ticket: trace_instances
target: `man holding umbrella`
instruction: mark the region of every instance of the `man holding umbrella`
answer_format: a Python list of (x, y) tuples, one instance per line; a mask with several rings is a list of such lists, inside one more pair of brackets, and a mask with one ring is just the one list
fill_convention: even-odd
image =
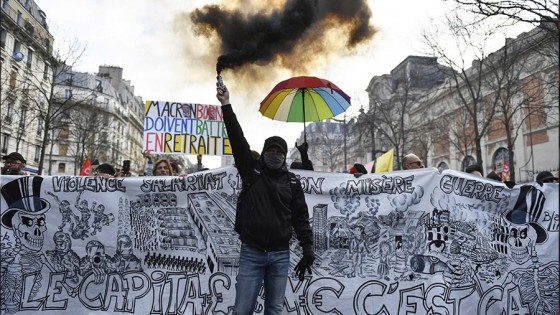
[(303, 252), (303, 256), (295, 268), (298, 278), (303, 281), (306, 270), (310, 273), (314, 259), (312, 231), (310, 226), (308, 210), (300, 182), (287, 168), (286, 161), (287, 144), (281, 137), (275, 136), (266, 139), (261, 156), (257, 161), (252, 156), (251, 150), (229, 101), (229, 92), (225, 86), (218, 84), (217, 97), (222, 105), (224, 121), (229, 137), (236, 166), (243, 182), (243, 189), (239, 197), (236, 211), (235, 228), (242, 242), (240, 256), (240, 265), (237, 279), (234, 315), (248, 315), (253, 313), (260, 288), (264, 280), (265, 300), (264, 315), (281, 315), (282, 311), (290, 262), (289, 242), (294, 228)]

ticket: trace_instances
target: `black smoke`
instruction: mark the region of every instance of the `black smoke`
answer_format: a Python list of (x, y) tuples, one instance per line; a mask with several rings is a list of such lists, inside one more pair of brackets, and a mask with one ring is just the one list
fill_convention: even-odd
[(229, 9), (216, 5), (208, 5), (192, 12), (190, 16), (196, 34), (210, 37), (217, 35), (219, 42), (219, 58), (216, 66), (218, 74), (224, 69), (228, 68), (232, 69), (247, 64), (255, 64), (264, 65), (275, 60), (288, 58), (295, 53), (295, 47), (313, 47), (310, 52), (328, 55), (329, 49), (324, 34), (331, 30), (344, 29), (347, 37), (342, 39), (346, 48), (353, 49), (356, 45), (366, 42), (373, 37), (375, 30), (370, 23), (371, 11), (365, 0), (287, 0), (283, 8), (248, 14), (243, 8)]

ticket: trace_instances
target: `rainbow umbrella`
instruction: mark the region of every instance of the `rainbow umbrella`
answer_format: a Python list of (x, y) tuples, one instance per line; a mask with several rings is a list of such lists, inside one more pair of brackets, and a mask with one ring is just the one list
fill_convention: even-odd
[(347, 110), (350, 105), (350, 97), (334, 84), (328, 80), (315, 77), (302, 76), (290, 78), (277, 84), (261, 103), (259, 111), (265, 116), (274, 120), (290, 122), (304, 122), (304, 138), (306, 137), (305, 132), (305, 122), (318, 121), (334, 117)]

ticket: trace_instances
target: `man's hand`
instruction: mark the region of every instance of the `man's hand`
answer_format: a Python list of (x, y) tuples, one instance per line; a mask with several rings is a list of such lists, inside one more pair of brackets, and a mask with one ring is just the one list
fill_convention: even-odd
[(217, 98), (220, 102), (222, 105), (229, 104), (230, 104), (229, 97), (229, 92), (226, 86), (224, 85), (222, 86), (217, 86), (217, 95), (216, 93)]
[(306, 269), (310, 275), (311, 273), (311, 266), (312, 266), (315, 259), (315, 256), (313, 251), (312, 246), (307, 246), (303, 248), (303, 256), (294, 269), (300, 281), (303, 281), (305, 275)]
[(150, 155), (150, 150), (146, 150), (142, 152), (143, 156), (149, 160), (152, 160), (151, 153)]

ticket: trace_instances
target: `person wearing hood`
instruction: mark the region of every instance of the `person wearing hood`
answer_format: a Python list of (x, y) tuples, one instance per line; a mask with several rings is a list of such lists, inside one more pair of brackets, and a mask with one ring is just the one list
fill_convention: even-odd
[(306, 270), (310, 273), (315, 257), (313, 250), (313, 237), (309, 219), (308, 209), (300, 181), (288, 169), (286, 164), (287, 142), (277, 135), (265, 140), (262, 152), (258, 159), (254, 159), (250, 146), (245, 137), (229, 101), (229, 91), (225, 85), (217, 85), (217, 98), (222, 105), (223, 118), (231, 145), (236, 167), (243, 183), (243, 189), (238, 199), (235, 222), (235, 229), (242, 243), (241, 247), (236, 288), (236, 295), (233, 315), (246, 315), (253, 314), (260, 288), (263, 283), (265, 295), (264, 314), (271, 315), (278, 315), (282, 314), (290, 262), (290, 241), (293, 227), (304, 255), (295, 268), (298, 278), (303, 281)]

